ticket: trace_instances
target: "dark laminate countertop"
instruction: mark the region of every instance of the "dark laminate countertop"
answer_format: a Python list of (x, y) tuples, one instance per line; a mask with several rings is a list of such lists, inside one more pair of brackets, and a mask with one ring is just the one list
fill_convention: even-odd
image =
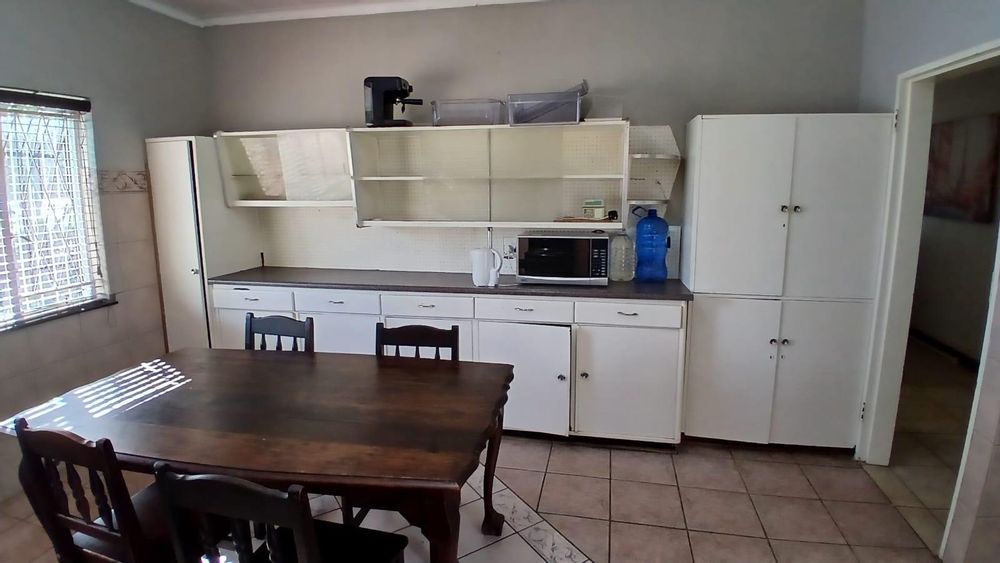
[(501, 276), (500, 287), (477, 287), (472, 284), (471, 274), (465, 273), (410, 272), (396, 271), (274, 267), (260, 267), (211, 278), (210, 283), (249, 285), (274, 285), (313, 288), (450, 293), (465, 293), (485, 295), (516, 295), (610, 299), (691, 300), (694, 296), (679, 280), (671, 279), (664, 283), (611, 282), (608, 287), (540, 285), (517, 285), (513, 276)]

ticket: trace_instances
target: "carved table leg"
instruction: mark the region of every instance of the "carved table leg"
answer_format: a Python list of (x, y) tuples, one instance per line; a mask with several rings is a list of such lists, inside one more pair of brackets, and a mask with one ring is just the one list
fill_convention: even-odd
[(458, 563), (458, 552), (461, 494), (460, 490), (457, 486), (454, 490), (436, 491), (420, 498), (416, 498), (401, 505), (399, 511), (410, 522), (420, 528), (422, 533), (429, 541), (431, 563)]
[(483, 486), (484, 518), (481, 529), (484, 534), (498, 536), (503, 532), (504, 516), (495, 510), (492, 500), (494, 480), (503, 428), (503, 410), (501, 409), (496, 422), (496, 426), (489, 440), (485, 465)]

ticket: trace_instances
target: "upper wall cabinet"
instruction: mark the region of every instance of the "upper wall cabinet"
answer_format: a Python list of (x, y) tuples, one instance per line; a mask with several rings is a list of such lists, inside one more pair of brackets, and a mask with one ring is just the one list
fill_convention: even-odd
[(302, 207), (353, 206), (350, 163), (347, 129), (317, 129), (307, 130), (232, 133), (220, 132), (215, 134), (227, 204), (232, 207)]
[(527, 228), (551, 227), (621, 229), (622, 221), (563, 222), (558, 219), (580, 216), (585, 199), (604, 199), (605, 209), (618, 211), (621, 218), (627, 190), (628, 158), (628, 123), (623, 121), (600, 121), (562, 126), (512, 127), (507, 126), (417, 127), (394, 129), (357, 129), (350, 132), (358, 226), (440, 226), (465, 227), (500, 226)]

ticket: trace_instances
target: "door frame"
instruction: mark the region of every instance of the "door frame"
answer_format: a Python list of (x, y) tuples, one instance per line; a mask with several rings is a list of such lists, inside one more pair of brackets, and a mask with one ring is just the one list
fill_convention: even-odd
[[(1000, 60), (1000, 40), (995, 40), (954, 54), (903, 73), (898, 77), (896, 98), (897, 128), (893, 143), (893, 161), (890, 172), (889, 199), (884, 219), (887, 226), (880, 261), (879, 283), (875, 303), (875, 323), (873, 332), (864, 418), (857, 448), (857, 457), (872, 464), (888, 466), (900, 394), (915, 282), (927, 173), (935, 82), (944, 75), (959, 72), (970, 72), (994, 59)], [(997, 297), (998, 269), (995, 265), (983, 351), (990, 345), (994, 306)], [(979, 396), (985, 362), (981, 362), (972, 416), (979, 406)], [(962, 482), (966, 458), (964, 454), (957, 482)], [(943, 554), (951, 524), (950, 515), (941, 552)], [(972, 430), (971, 423), (966, 438), (966, 455)], [(956, 485), (952, 505), (953, 509), (960, 487)], [(996, 260), (1000, 259), (999, 246)]]

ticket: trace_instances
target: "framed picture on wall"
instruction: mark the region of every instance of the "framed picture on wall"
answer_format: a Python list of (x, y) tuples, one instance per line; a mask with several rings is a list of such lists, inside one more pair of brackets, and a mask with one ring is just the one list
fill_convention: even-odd
[(985, 115), (934, 124), (932, 128), (925, 205), (925, 215), (968, 221), (989, 223), (993, 221), (1000, 163), (1000, 115)]

